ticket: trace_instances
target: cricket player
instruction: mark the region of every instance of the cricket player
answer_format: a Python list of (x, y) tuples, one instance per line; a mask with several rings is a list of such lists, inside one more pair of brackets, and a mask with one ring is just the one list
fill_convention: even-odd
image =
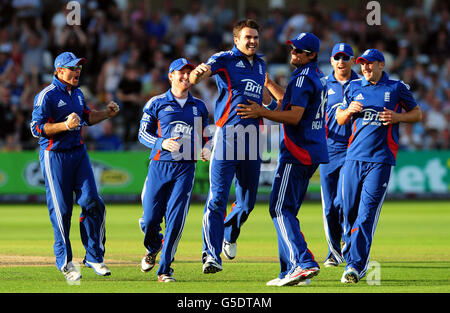
[(82, 140), (81, 131), (82, 126), (89, 126), (115, 116), (119, 111), (118, 105), (112, 101), (108, 103), (105, 110), (99, 111), (91, 110), (86, 104), (83, 93), (78, 87), (82, 66), (87, 63), (85, 58), (77, 58), (72, 52), (63, 52), (54, 60), (55, 74), (52, 83), (42, 90), (35, 98), (30, 126), (33, 136), (39, 138), (41, 167), (45, 181), (47, 201), (50, 218), (54, 232), (54, 251), (56, 258), (56, 265), (68, 282), (81, 280), (81, 274), (78, 268), (72, 262), (73, 255), (69, 236), (73, 206), (73, 198), (74, 192), (76, 201), (81, 206), (80, 227), (81, 239), (86, 252), (83, 262), (87, 267), (93, 268), (96, 274), (106, 276), (112, 274), (107, 266), (103, 263), (105, 250), (105, 204), (98, 194), (92, 169), (85, 145)]
[(327, 100), (325, 79), (317, 64), (317, 57), (320, 47), (320, 40), (313, 33), (301, 33), (295, 38), (287, 42), (291, 47), (291, 57), (290, 64), (296, 68), (283, 95), (279, 86), (269, 79), (266, 86), (273, 96), (278, 100), (282, 99), (281, 110), (270, 110), (259, 106), (253, 101), (250, 105), (239, 104), (238, 114), (242, 119), (262, 117), (281, 123), (282, 127), (278, 165), (275, 175), (272, 188), (269, 209), (277, 233), (280, 267), (280, 273), (278, 277), (268, 282), (267, 285), (278, 286), (290, 286), (304, 283), (319, 273), (319, 266), (310, 250), (302, 233), (297, 215), (305, 197), (310, 179), (320, 164), (328, 162), (328, 155), (325, 130), (325, 109)]
[[(222, 270), (222, 261), (220, 255), (223, 248), (224, 256), (231, 260), (236, 256), (237, 246), (236, 242), (242, 226), (247, 219), (255, 204), (260, 174), (261, 158), (258, 152), (259, 140), (259, 127), (261, 120), (257, 118), (242, 120), (236, 113), (237, 104), (252, 100), (261, 105), (263, 100), (263, 91), (265, 79), (266, 65), (264, 60), (256, 54), (259, 44), (259, 26), (254, 20), (245, 20), (237, 23), (233, 30), (234, 42), (235, 46), (231, 50), (218, 53), (210, 57), (206, 64), (202, 63), (193, 70), (190, 75), (190, 82), (195, 84), (208, 77), (215, 74), (219, 95), (214, 111), (215, 123), (217, 128), (213, 143), (213, 149), (210, 166), (210, 189), (203, 216), (203, 250), (202, 257), (204, 274), (215, 273)], [(227, 215), (226, 209), (231, 183), (235, 177), (236, 200), (233, 204), (231, 212)], [(270, 102), (270, 96), (267, 92), (266, 102)]]
[[(138, 137), (140, 142), (151, 149), (150, 160), (147, 177), (142, 192), (143, 217), (139, 221), (140, 227), (145, 236), (143, 242), (147, 252), (141, 262), (141, 270), (146, 273), (154, 267), (157, 254), (161, 250), (161, 257), (157, 274), (159, 282), (174, 282), (173, 271), (171, 267), (177, 247), (181, 237), (191, 199), (197, 156), (200, 147), (204, 147), (201, 151), (200, 156), (203, 161), (208, 161), (211, 151), (205, 146), (209, 138), (203, 138), (204, 130), (208, 124), (208, 113), (205, 103), (201, 100), (193, 97), (190, 92), (189, 74), (194, 67), (187, 59), (181, 58), (173, 61), (170, 66), (168, 76), (171, 87), (166, 93), (153, 97), (145, 104)], [(165, 221), (165, 231), (164, 236), (160, 233), (163, 217)]]
[(344, 101), (342, 107), (337, 109), (336, 114), (337, 121), (341, 126), (350, 122), (352, 131), (349, 141), (345, 162), (342, 170), (342, 188), (343, 222), (344, 228), (343, 237), (344, 241), (343, 254), (347, 264), (341, 279), (342, 283), (355, 283), (365, 276), (368, 267), (370, 249), (383, 202), (386, 196), (388, 185), (392, 170), (395, 164), (398, 147), (400, 122), (413, 123), (421, 121), (422, 114), (407, 85), (403, 81), (391, 79), (384, 70), (385, 60), (383, 54), (375, 49), (367, 49), (355, 62), (360, 65), (363, 77), (350, 82), (344, 94)]
[(330, 62), (333, 68), (332, 73), (326, 77), (327, 85), (326, 129), (329, 163), (320, 165), (321, 192), (323, 211), (323, 217), (325, 234), (329, 250), (324, 265), (326, 267), (337, 266), (344, 261), (341, 251), (342, 227), (342, 210), (338, 194), (338, 183), (340, 175), (340, 171), (344, 162), (349, 138), (351, 134), (351, 129), (350, 124), (340, 125), (337, 122), (335, 116), (336, 109), (342, 104), (344, 91), (350, 81), (359, 77), (352, 69), (354, 62), (354, 56), (352, 47), (345, 43), (336, 43), (331, 52)]

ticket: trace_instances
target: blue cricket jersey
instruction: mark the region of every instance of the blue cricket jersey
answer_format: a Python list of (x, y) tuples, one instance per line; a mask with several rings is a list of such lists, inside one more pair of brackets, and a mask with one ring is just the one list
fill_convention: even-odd
[[(189, 93), (187, 100), (182, 108), (169, 90), (165, 93), (151, 98), (145, 105), (143, 109), (143, 115), (140, 124), (140, 128), (138, 136), (140, 142), (151, 149), (150, 159), (155, 161), (159, 160), (164, 161), (195, 161), (198, 159), (197, 154), (210, 138), (203, 136), (203, 131), (208, 125), (208, 112), (205, 103), (201, 100), (194, 97)], [(176, 153), (172, 153), (161, 148), (162, 140), (175, 137), (181, 137), (177, 140), (181, 145), (180, 151)]]
[[(87, 105), (82, 92), (78, 87), (72, 88), (70, 93), (67, 88), (58, 78), (54, 77), (52, 83), (45, 88), (35, 97), (30, 127), (33, 136), (39, 139), (39, 144), (42, 150), (56, 151), (69, 150), (83, 145), (81, 133), (81, 126), (89, 125), (89, 118), (90, 110)], [(80, 117), (80, 126), (70, 131), (62, 132), (53, 136), (47, 136), (44, 130), (45, 123), (55, 123), (64, 122), (69, 114), (74, 112)]]
[(326, 110), (326, 126), (327, 144), (336, 148), (338, 146), (346, 149), (347, 147), (349, 138), (351, 134), (351, 128), (350, 124), (340, 125), (337, 122), (336, 117), (336, 109), (342, 105), (344, 95), (344, 91), (352, 80), (359, 78), (358, 74), (351, 69), (351, 74), (350, 79), (343, 83), (343, 84), (337, 80), (334, 75), (334, 71), (326, 77), (327, 85), (327, 96), (328, 94)]
[(266, 67), (265, 61), (259, 56), (255, 55), (253, 59), (253, 64), (251, 64), (245, 55), (234, 46), (232, 50), (220, 52), (210, 57), (206, 64), (211, 67), (212, 75), (215, 75), (219, 94), (215, 107), (214, 115), (216, 126), (221, 127), (232, 125), (240, 124), (244, 126), (251, 124), (258, 126), (260, 123), (259, 119), (242, 119), (236, 114), (237, 104), (248, 104), (247, 99), (252, 100), (262, 105), (263, 91), (265, 79)]
[(357, 101), (363, 104), (363, 111), (353, 115), (351, 119), (352, 132), (349, 141), (346, 159), (351, 160), (363, 161), (381, 163), (395, 165), (399, 139), (399, 124), (390, 125), (384, 126), (379, 119), (379, 113), (386, 108), (395, 112), (400, 113), (402, 109), (409, 111), (418, 105), (408, 87), (403, 81), (390, 79), (387, 73), (383, 72), (382, 76), (378, 82), (374, 85), (367, 81), (365, 77), (351, 81), (344, 93), (345, 94), (342, 109), (346, 109), (352, 101)]
[(303, 115), (298, 125), (282, 124), (282, 129), (279, 160), (284, 162), (307, 165), (325, 163), (329, 162), (326, 142), (325, 121), (325, 108), (327, 99), (326, 90), (326, 82), (323, 74), (318, 67), (317, 62), (311, 62), (298, 68), (294, 71), (286, 89), (281, 108), (283, 110), (289, 110), (290, 106), (300, 106), (305, 108)]

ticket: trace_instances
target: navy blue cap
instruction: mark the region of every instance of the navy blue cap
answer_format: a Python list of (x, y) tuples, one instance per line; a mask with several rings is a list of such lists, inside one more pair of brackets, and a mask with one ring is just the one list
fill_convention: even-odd
[(311, 33), (305, 32), (300, 34), (295, 38), (290, 40), (289, 40), (285, 43), (289, 44), (294, 45), (297, 49), (306, 50), (318, 53), (320, 49), (320, 41), (318, 37)]
[(384, 56), (383, 55), (379, 50), (375, 49), (367, 49), (361, 56), (357, 58), (356, 63), (358, 64), (362, 62), (360, 61), (365, 61), (371, 63), (375, 61), (385, 62)]
[(331, 56), (334, 57), (336, 54), (341, 53), (342, 53), (348, 56), (353, 57), (354, 55), (352, 47), (348, 44), (344, 43), (338, 43), (333, 47)]
[(86, 64), (86, 59), (84, 58), (78, 58), (71, 52), (63, 52), (57, 56), (54, 62), (54, 66), (56, 70), (56, 68), (65, 67), (69, 67), (81, 64)]
[(193, 64), (189, 63), (189, 61), (185, 58), (181, 58), (174, 60), (170, 65), (169, 69), (169, 73), (171, 73), (174, 71), (179, 71), (183, 69), (184, 67), (188, 66), (194, 69), (195, 67)]

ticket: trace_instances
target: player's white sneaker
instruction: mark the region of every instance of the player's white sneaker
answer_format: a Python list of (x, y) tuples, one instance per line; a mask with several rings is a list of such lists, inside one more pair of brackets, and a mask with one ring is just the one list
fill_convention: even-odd
[(155, 266), (156, 262), (156, 257), (158, 253), (159, 253), (161, 249), (153, 253), (146, 253), (146, 254), (141, 261), (141, 271), (145, 273), (146, 272), (150, 271)]
[(205, 274), (209, 274), (218, 272), (223, 270), (223, 268), (213, 257), (208, 254), (206, 257), (205, 262), (203, 265), (203, 273)]
[(302, 269), (301, 267), (297, 266), (292, 273), (288, 274), (282, 279), (280, 281), (277, 286), (291, 286), (299, 284), (301, 282), (311, 278), (319, 274), (320, 270), (318, 267), (314, 267), (306, 269)]
[(96, 274), (100, 276), (107, 276), (111, 275), (111, 271), (109, 269), (103, 262), (99, 263), (90, 262), (84, 259), (83, 262), (84, 265), (88, 267), (93, 269)]
[(237, 250), (237, 243), (231, 243), (224, 240), (223, 243), (223, 248), (222, 246), (223, 252), (224, 254), (227, 259), (231, 260), (235, 258)]
[(329, 267), (336, 267), (340, 264), (339, 263), (335, 258), (332, 254), (329, 258), (328, 257), (324, 263), (324, 266), (328, 268)]
[(163, 282), (167, 283), (170, 282), (174, 282), (176, 281), (174, 277), (173, 278), (172, 274), (160, 274), (162, 275), (158, 275), (158, 282)]
[(358, 271), (352, 267), (349, 267), (349, 268), (345, 270), (343, 274), (341, 279), (341, 283), (357, 283), (359, 280), (360, 279)]
[(65, 278), (68, 282), (75, 282), (80, 280), (82, 276), (79, 270), (75, 266), (72, 262), (69, 262), (66, 266), (62, 268), (61, 272), (62, 272)]

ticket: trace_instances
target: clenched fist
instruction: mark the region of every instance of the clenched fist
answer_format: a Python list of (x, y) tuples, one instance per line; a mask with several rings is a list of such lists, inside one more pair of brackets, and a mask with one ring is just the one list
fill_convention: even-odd
[(74, 112), (69, 115), (68, 115), (66, 120), (65, 123), (67, 130), (71, 130), (70, 131), (80, 126), (81, 118)]
[(116, 116), (120, 109), (118, 105), (118, 104), (113, 101), (111, 101), (107, 104), (106, 109), (106, 111), (109, 118)]

